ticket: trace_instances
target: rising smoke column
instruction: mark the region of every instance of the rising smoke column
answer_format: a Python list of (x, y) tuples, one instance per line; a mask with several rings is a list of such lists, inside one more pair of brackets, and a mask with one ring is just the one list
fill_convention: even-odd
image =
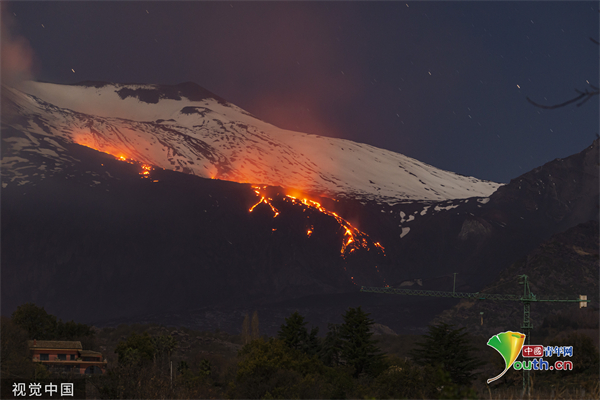
[(1, 64), (0, 75), (0, 80), (2, 84), (15, 87), (19, 87), (20, 82), (33, 79), (34, 61), (34, 53), (27, 39), (17, 34), (17, 24), (13, 14), (9, 11), (6, 2), (0, 2), (1, 23), (0, 46), (0, 60)]

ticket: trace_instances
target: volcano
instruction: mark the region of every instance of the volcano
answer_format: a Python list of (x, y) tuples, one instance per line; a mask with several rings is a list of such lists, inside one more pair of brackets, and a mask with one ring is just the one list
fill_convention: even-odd
[(454, 304), (428, 300), (385, 297), (360, 293), (360, 286), (412, 286), (438, 290), (451, 289), (453, 273), (458, 272), (456, 290), (476, 291), (494, 279), (501, 271), (555, 233), (598, 217), (598, 140), (578, 154), (550, 162), (503, 185), (441, 170), (402, 155), (355, 142), (282, 130), (257, 118), (193, 83), (170, 86), (88, 82), (72, 85), (29, 82), (20, 90), (2, 87), (2, 312), (7, 315), (24, 302), (32, 302), (63, 318), (107, 325), (123, 322), (155, 322), (238, 332), (245, 312), (258, 308), (263, 332), (273, 334), (287, 316), (298, 308), (313, 323), (323, 327), (337, 319), (348, 306), (362, 305), (378, 321), (401, 333), (423, 328), (435, 314)]
[(14, 105), (28, 122), (19, 127), (23, 130), (64, 140), (159, 167), (207, 178), (290, 188), (335, 198), (346, 197), (355, 199), (385, 201), (393, 203), (409, 200), (443, 200), (478, 196), (487, 197), (499, 187), (498, 183), (463, 176), (439, 169), (397, 153), (350, 141), (282, 130), (261, 120), (193, 83), (185, 83), (174, 86), (148, 85), (121, 85), (89, 82), (77, 85), (62, 85), (28, 82), (22, 92), (6, 89)]

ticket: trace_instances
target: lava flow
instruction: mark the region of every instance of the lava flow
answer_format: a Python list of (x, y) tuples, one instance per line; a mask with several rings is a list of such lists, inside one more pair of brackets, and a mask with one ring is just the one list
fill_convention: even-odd
[(119, 160), (131, 163), (133, 163), (132, 159), (130, 160), (126, 153), (110, 145), (103, 144), (86, 135), (74, 135), (73, 142), (82, 146), (90, 148), (97, 151), (112, 155)]
[(146, 178), (146, 179), (150, 177), (150, 172), (153, 168), (149, 165), (145, 164), (142, 164), (142, 172), (139, 173), (143, 179)]
[(307, 230), (307, 237), (310, 237), (311, 236), (313, 231), (314, 231), (314, 226), (311, 225), (310, 229)]
[[(155, 169), (151, 165), (141, 163), (135, 160), (130, 158), (123, 152), (119, 150), (104, 148), (100, 149), (93, 146), (87, 138), (77, 138), (73, 141), (78, 144), (92, 149), (98, 151), (111, 155), (120, 161), (126, 162), (130, 164), (141, 164), (142, 169), (139, 173), (142, 179), (146, 179), (150, 178), (150, 172)], [(158, 182), (158, 180), (153, 180), (153, 182)]]
[[(326, 215), (333, 217), (344, 230), (344, 237), (340, 251), (341, 255), (344, 257), (358, 249), (363, 248), (369, 250), (369, 245), (367, 240), (368, 235), (355, 227), (349, 222), (334, 212), (326, 209), (318, 202), (305, 197), (301, 198), (291, 195), (286, 195), (283, 200), (290, 201), (296, 205), (303, 205), (307, 207), (318, 211)], [(271, 208), (276, 218), (280, 213), (271, 203), (273, 199), (267, 196), (263, 191), (268, 186), (253, 186), (254, 191), (261, 199), (248, 210), (251, 212), (261, 203), (267, 204)], [(306, 231), (307, 237), (311, 237), (314, 232), (314, 226), (312, 226)], [(385, 249), (378, 241), (373, 244), (385, 254)]]
[[(261, 193), (261, 188), (258, 186), (253, 186), (254, 191), (257, 195), (261, 197), (261, 199), (248, 210), (252, 212), (259, 204), (264, 203), (270, 206), (270, 207), (274, 213), (274, 218), (278, 216), (279, 215), (279, 211), (271, 204), (272, 199)], [(265, 185), (262, 189), (266, 189)]]

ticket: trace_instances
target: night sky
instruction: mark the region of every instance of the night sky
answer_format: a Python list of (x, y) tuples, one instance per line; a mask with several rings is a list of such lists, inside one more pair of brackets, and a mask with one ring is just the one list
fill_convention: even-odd
[[(575, 104), (553, 110), (538, 109), (526, 101), (526, 97), (550, 106), (578, 96), (574, 89), (584, 90), (599, 84), (599, 47), (590, 40), (599, 38), (599, 2), (150, 2), (12, 2), (3, 11), (3, 74), (10, 68), (4, 60), (14, 60), (12, 68), (19, 68), (18, 57), (36, 80), (60, 83), (74, 83), (88, 80), (124, 83), (150, 83), (173, 84), (192, 81), (278, 127), (310, 133), (348, 139), (395, 151), (450, 171), (503, 183), (551, 160), (576, 153), (590, 145), (598, 133), (598, 95), (579, 108)], [(14, 57), (7, 57), (4, 49), (13, 51)]]

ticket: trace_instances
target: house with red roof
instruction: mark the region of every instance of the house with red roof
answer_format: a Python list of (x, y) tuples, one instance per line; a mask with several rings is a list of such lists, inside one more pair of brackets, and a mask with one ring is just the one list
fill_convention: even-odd
[(53, 372), (57, 372), (79, 374), (102, 374), (106, 372), (107, 360), (102, 358), (102, 353), (94, 351), (82, 349), (82, 345), (80, 341), (44, 341), (35, 339), (28, 341), (30, 350), (32, 354), (33, 361), (40, 363)]

